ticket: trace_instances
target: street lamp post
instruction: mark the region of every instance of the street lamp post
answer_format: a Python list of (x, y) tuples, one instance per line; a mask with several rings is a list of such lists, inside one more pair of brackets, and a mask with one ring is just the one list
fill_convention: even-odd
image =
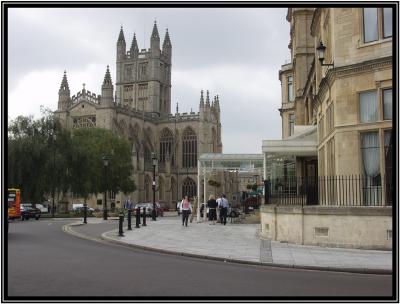
[(54, 218), (55, 200), (55, 184), (56, 180), (55, 176), (56, 172), (55, 167), (56, 146), (55, 145), (56, 138), (55, 129), (54, 129), (52, 134), (53, 152), (53, 170), (52, 195), (52, 207), (51, 212), (52, 218)]
[(104, 170), (104, 201), (103, 216), (103, 220), (107, 220), (108, 217), (107, 212), (107, 170), (109, 159), (110, 158), (106, 155), (104, 155), (102, 159), (103, 160)]
[(155, 174), (155, 170), (158, 163), (158, 160), (155, 154), (156, 153), (152, 153), (152, 157), (153, 171), (153, 182), (152, 186), (153, 194), (153, 202), (152, 219), (154, 221), (156, 221), (156, 212), (155, 195), (156, 187)]

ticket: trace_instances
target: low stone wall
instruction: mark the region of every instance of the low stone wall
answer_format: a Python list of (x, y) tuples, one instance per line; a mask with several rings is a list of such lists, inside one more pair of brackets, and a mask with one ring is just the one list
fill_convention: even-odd
[(355, 207), (335, 206), (291, 206), (263, 205), (260, 210), (261, 214), (262, 237), (272, 240), (305, 245), (314, 245), (332, 247), (356, 248), (369, 249), (392, 249), (392, 207), (386, 207), (359, 206)]

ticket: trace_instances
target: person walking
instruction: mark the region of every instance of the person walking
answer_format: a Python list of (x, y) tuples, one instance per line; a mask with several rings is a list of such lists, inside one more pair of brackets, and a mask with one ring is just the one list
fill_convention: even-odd
[[(215, 225), (216, 217), (216, 213), (217, 203), (214, 195), (210, 195), (208, 200), (207, 205), (209, 209), (209, 220), (212, 221), (212, 224)], [(211, 223), (210, 224), (211, 226)]]
[(181, 206), (180, 206), (182, 214), (182, 226), (188, 226), (188, 218), (191, 213), (191, 207), (190, 202), (188, 198), (188, 196), (185, 196), (181, 203)]
[(133, 208), (133, 204), (130, 197), (125, 201), (124, 205), (124, 209), (127, 210), (132, 210)]
[(228, 208), (228, 204), (229, 204), (225, 194), (223, 194), (221, 199), (219, 203), (220, 215), (220, 220), (221, 224), (227, 225), (226, 224), (227, 212)]

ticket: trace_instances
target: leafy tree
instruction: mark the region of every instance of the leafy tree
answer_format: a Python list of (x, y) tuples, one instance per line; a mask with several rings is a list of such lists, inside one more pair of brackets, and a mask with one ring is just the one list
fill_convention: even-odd
[(96, 194), (104, 191), (104, 178), (103, 156), (107, 154), (110, 158), (107, 170), (107, 189), (115, 192), (122, 191), (126, 193), (136, 191), (136, 186), (131, 176), (133, 168), (131, 162), (131, 149), (129, 141), (117, 137), (108, 130), (97, 128), (79, 129), (73, 132), (72, 140), (73, 152), (71, 160), (71, 175), (75, 177), (71, 182), (71, 190), (75, 193), (85, 198), (91, 193)]
[(208, 183), (209, 185), (214, 187), (214, 191), (216, 194), (216, 188), (219, 188), (221, 185), (221, 183), (215, 180), (211, 179), (207, 181), (209, 182)]

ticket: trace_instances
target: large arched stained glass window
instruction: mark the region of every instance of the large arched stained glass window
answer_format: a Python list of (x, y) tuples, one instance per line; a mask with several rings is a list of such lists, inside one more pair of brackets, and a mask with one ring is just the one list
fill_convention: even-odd
[(188, 195), (189, 198), (193, 198), (197, 193), (197, 189), (196, 184), (193, 179), (192, 179), (188, 177), (188, 178), (185, 179), (182, 185), (182, 197), (185, 197), (183, 196)]
[[(160, 155), (159, 160), (162, 164), (166, 161), (166, 157), (168, 154), (171, 158), (172, 156), (173, 136), (172, 132), (168, 129), (163, 129), (160, 136)], [(173, 164), (174, 163), (172, 158), (171, 160)]]
[(193, 167), (197, 167), (197, 137), (195, 133), (191, 128), (186, 128), (182, 135), (182, 167), (185, 168)]

